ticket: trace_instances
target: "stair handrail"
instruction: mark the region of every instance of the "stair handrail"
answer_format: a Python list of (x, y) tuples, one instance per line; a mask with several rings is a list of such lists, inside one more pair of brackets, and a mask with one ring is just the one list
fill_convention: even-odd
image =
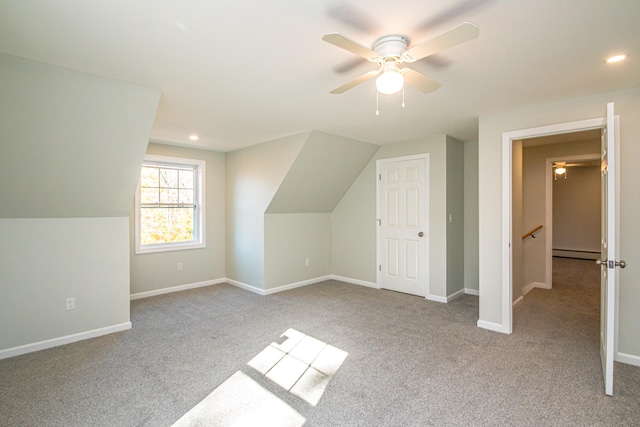
[(543, 225), (539, 225), (527, 233), (526, 233), (522, 236), (522, 240), (523, 240), (530, 236), (533, 238), (536, 238), (536, 234), (539, 230), (543, 228)]

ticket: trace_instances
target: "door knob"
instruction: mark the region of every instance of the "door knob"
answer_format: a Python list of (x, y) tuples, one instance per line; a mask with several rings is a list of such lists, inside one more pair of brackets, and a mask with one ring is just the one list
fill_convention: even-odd
[(625, 268), (627, 263), (623, 260), (617, 261), (610, 260), (612, 261), (604, 260), (596, 260), (596, 264), (599, 265), (604, 265), (606, 268), (607, 264), (609, 268), (613, 269), (615, 265), (616, 266), (618, 266), (621, 268)]
[(424, 235), (424, 233), (423, 232), (419, 232), (418, 235), (419, 237), (423, 237)]

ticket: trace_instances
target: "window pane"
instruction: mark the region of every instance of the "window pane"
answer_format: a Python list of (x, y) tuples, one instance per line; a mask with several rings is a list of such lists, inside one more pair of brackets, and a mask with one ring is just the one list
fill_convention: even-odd
[(178, 190), (176, 189), (169, 189), (165, 188), (160, 190), (160, 203), (178, 203)]
[(179, 182), (180, 188), (183, 188), (192, 189), (193, 187), (194, 170), (180, 170), (179, 173)]
[(179, 202), (185, 204), (193, 204), (193, 190), (191, 189), (180, 189), (179, 194)]
[(141, 233), (140, 240), (142, 245), (176, 242), (183, 242), (194, 241), (194, 208), (141, 208)]
[(141, 203), (145, 204), (148, 203), (159, 203), (159, 190), (156, 188), (143, 188), (145, 187), (141, 188)]
[(177, 188), (178, 186), (178, 170), (174, 169), (160, 169), (160, 187)]
[(158, 173), (158, 168), (152, 167), (143, 166), (141, 172), (141, 187), (158, 187), (159, 180)]

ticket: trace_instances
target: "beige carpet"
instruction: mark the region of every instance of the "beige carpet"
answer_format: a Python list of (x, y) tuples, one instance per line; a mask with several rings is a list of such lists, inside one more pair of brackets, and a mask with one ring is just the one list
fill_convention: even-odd
[[(207, 425), (231, 425), (248, 412), (241, 408), (280, 407), (280, 417), (261, 414), (260, 423), (281, 425), (303, 421), (305, 426), (468, 426), (540, 426), (637, 426), (640, 419), (640, 368), (616, 363), (614, 397), (604, 396), (598, 349), (598, 270), (590, 261), (554, 260), (554, 289), (534, 289), (514, 311), (514, 334), (504, 335), (477, 328), (478, 297), (464, 296), (445, 305), (421, 298), (330, 281), (264, 297), (224, 284), (131, 302), (133, 330), (0, 361), (0, 426), (171, 426), (211, 397), (217, 410), (205, 412)], [(270, 346), (284, 344), (279, 337), (290, 328), (347, 354), (331, 377), (309, 387), (311, 402), (298, 392), (289, 379), (278, 381), (256, 368), (265, 363), (253, 360)], [(305, 369), (315, 368), (311, 359)], [(314, 340), (309, 347), (319, 348)]]

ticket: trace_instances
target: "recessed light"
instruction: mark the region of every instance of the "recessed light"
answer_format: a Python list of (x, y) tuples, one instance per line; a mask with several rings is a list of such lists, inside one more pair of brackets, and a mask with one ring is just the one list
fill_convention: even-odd
[(607, 59), (606, 62), (609, 63), (614, 63), (622, 61), (626, 59), (628, 55), (624, 54), (620, 54), (618, 55), (612, 56)]
[(197, 141), (199, 139), (198, 135), (193, 134), (189, 136), (189, 139), (193, 141)]

